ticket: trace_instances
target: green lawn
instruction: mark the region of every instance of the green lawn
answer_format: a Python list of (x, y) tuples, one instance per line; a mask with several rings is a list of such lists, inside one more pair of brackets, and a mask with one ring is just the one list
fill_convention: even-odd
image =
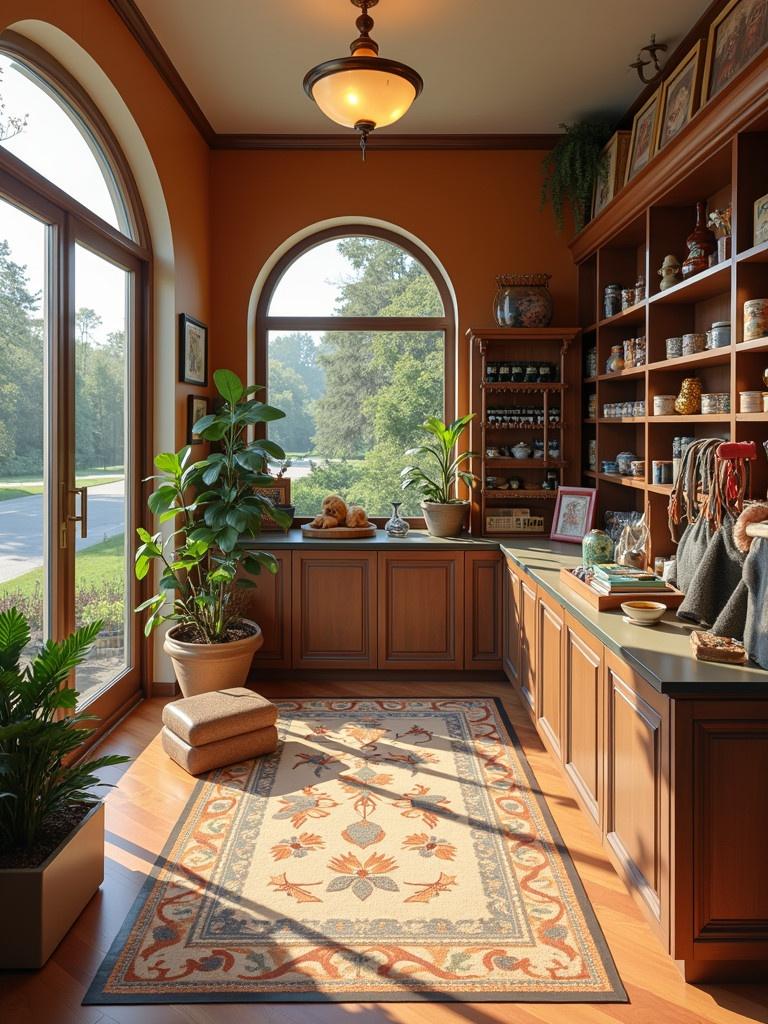
[[(36, 494), (42, 493), (43, 489), (43, 484), (36, 482), (32, 482), (21, 487), (0, 485), (0, 501), (5, 501)], [(83, 486), (92, 487), (115, 482), (123, 478), (120, 476), (106, 476), (104, 477), (78, 477), (76, 480), (76, 486)]]
[[(110, 584), (120, 591), (124, 570), (124, 535), (117, 535), (77, 553), (76, 576), (78, 589), (85, 588), (101, 588)], [(37, 588), (42, 588), (43, 578), (43, 571), (42, 567), (0, 584), (0, 597), (10, 593), (26, 597), (31, 596)]]

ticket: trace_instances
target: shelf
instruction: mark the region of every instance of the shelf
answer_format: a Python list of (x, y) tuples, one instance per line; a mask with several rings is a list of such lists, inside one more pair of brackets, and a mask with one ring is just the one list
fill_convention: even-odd
[(645, 317), (645, 312), (646, 300), (644, 300), (612, 316), (599, 321), (598, 326), (600, 328), (615, 326), (627, 325), (644, 321)]
[(655, 294), (648, 300), (652, 304), (685, 304), (698, 302), (730, 290), (730, 282), (732, 261), (729, 259), (722, 262), (678, 283), (670, 288)]
[(615, 474), (609, 474), (601, 472), (597, 474), (597, 479), (601, 481), (634, 488), (644, 490), (646, 486), (645, 481), (639, 478)]
[(495, 391), (539, 393), (545, 392), (561, 391), (567, 386), (560, 382), (540, 383), (535, 382), (531, 383), (505, 382), (483, 382), (482, 385), (483, 390), (491, 392)]
[[(536, 425), (527, 424), (525, 425), (500, 425), (483, 423), (481, 428), (485, 431), (544, 431), (544, 424)], [(552, 431), (564, 429), (564, 423), (550, 423), (548, 429)]]
[(597, 479), (597, 475), (596, 471), (590, 470), (588, 469), (583, 471), (583, 475), (588, 478), (595, 480)]
[(668, 496), (672, 493), (673, 484), (647, 484), (646, 488), (649, 492)]
[(582, 382), (583, 384), (588, 385), (596, 384), (598, 380), (598, 377), (594, 377), (584, 378)]
[(599, 424), (641, 424), (646, 422), (647, 417), (636, 417), (601, 417), (598, 421)]
[(547, 490), (535, 489), (527, 490), (510, 488), (503, 490), (484, 490), (483, 494), (485, 498), (509, 500), (512, 495), (515, 499), (536, 500), (554, 500), (557, 495), (557, 490)]
[(691, 368), (710, 365), (722, 365), (730, 363), (733, 351), (733, 346), (729, 345), (686, 356), (663, 360), (648, 364), (648, 370), (653, 371), (664, 371)]
[(592, 333), (596, 331), (598, 326), (597, 322), (595, 322), (583, 329), (583, 334)]
[(768, 262), (768, 242), (765, 242), (752, 247), (738, 254), (736, 258), (738, 263), (761, 263)]
[(646, 368), (646, 364), (639, 367), (634, 367), (616, 372), (602, 374), (598, 376), (597, 380), (601, 382), (610, 381), (618, 379), (634, 377), (644, 375)]
[(585, 418), (583, 421), (584, 426), (585, 425), (595, 425), (598, 421), (594, 419)]
[(739, 342), (734, 348), (736, 353), (745, 352), (757, 352), (768, 351), (768, 337), (761, 338)]
[(533, 458), (519, 459), (512, 457), (486, 457), (485, 462), (486, 467), (490, 467), (502, 469), (507, 468), (518, 468), (522, 469), (543, 468), (563, 468), (566, 464), (564, 460), (552, 460), (541, 458)]
[(687, 416), (678, 414), (674, 415), (664, 415), (652, 416), (647, 418), (650, 424), (657, 423), (677, 423), (684, 424), (688, 422), (721, 423), (729, 423), (731, 418), (731, 413), (724, 413), (722, 414), (695, 414)]
[(768, 423), (768, 413), (764, 412), (757, 412), (753, 413), (737, 413), (736, 418), (737, 422), (757, 422)]

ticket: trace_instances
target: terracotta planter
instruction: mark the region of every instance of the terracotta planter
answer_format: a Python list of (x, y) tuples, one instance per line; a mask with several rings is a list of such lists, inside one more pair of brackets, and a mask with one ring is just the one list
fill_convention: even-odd
[(254, 628), (254, 633), (249, 637), (229, 643), (213, 644), (198, 644), (182, 642), (174, 638), (174, 633), (179, 627), (173, 627), (166, 636), (163, 649), (173, 662), (176, 677), (184, 697), (243, 685), (247, 678), (253, 656), (263, 643), (263, 636), (259, 625), (244, 618), (243, 623)]
[(423, 501), (421, 505), (428, 531), (432, 535), (438, 537), (454, 537), (459, 535), (463, 530), (469, 508), (469, 501), (454, 502), (446, 504)]
[(5, 926), (0, 931), (0, 969), (38, 968), (44, 965), (101, 884), (104, 874), (104, 805), (99, 802), (86, 816), (72, 833), (36, 868), (0, 869), (0, 898)]

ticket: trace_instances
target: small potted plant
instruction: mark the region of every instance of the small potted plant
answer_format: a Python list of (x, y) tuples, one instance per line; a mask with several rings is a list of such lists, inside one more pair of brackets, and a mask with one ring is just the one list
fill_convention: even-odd
[(41, 968), (101, 884), (104, 873), (104, 807), (91, 790), (105, 784), (95, 775), (100, 769), (130, 760), (121, 755), (108, 755), (85, 762), (72, 762), (72, 756), (93, 731), (85, 725), (94, 717), (75, 711), (79, 694), (65, 685), (68, 676), (86, 657), (103, 624), (99, 620), (81, 628), (61, 642), (47, 641), (33, 661), (21, 668), (21, 657), (30, 640), (29, 622), (15, 607), (0, 613), (0, 898), (5, 926), (0, 931), (0, 968)]
[(477, 478), (471, 473), (459, 468), (476, 455), (472, 452), (462, 452), (455, 454), (456, 445), (474, 414), (468, 414), (447, 425), (438, 418), (432, 416), (420, 428), (430, 436), (430, 441), (406, 451), (407, 456), (424, 458), (428, 466), (427, 470), (417, 465), (408, 465), (401, 472), (403, 490), (415, 486), (423, 498), (421, 505), (429, 533), (438, 537), (449, 537), (458, 536), (464, 527), (470, 502), (453, 496), (457, 479), (461, 479), (470, 489)]
[(171, 658), (183, 696), (241, 685), (246, 679), (254, 653), (263, 642), (259, 625), (240, 616), (234, 596), (237, 589), (256, 586), (251, 578), (263, 570), (276, 574), (280, 565), (274, 556), (249, 546), (260, 530), (262, 515), (266, 515), (285, 528), (291, 519), (258, 490), (275, 483), (268, 473), (269, 458), (284, 459), (286, 455), (277, 443), (264, 439), (248, 440), (250, 427), (284, 417), (284, 413), (251, 397), (260, 387), (245, 387), (234, 372), (223, 369), (214, 372), (214, 383), (222, 399), (217, 410), (194, 423), (194, 433), (218, 446), (203, 461), (191, 462), (189, 445), (174, 453), (160, 453), (155, 459), (158, 485), (148, 500), (149, 509), (162, 523), (174, 521), (177, 525), (169, 537), (139, 528), (140, 545), (135, 553), (136, 578), (144, 579), (155, 562), (160, 564), (159, 590), (135, 610), (150, 612), (144, 630), (147, 636), (164, 621), (175, 622), (165, 638), (164, 649)]

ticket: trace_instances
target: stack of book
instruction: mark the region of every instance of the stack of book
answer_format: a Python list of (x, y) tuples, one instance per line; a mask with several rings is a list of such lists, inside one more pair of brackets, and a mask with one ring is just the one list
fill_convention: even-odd
[(664, 592), (669, 589), (667, 584), (663, 579), (652, 572), (614, 563), (602, 563), (591, 566), (593, 574), (589, 585), (600, 595), (610, 595), (641, 592), (645, 593)]

